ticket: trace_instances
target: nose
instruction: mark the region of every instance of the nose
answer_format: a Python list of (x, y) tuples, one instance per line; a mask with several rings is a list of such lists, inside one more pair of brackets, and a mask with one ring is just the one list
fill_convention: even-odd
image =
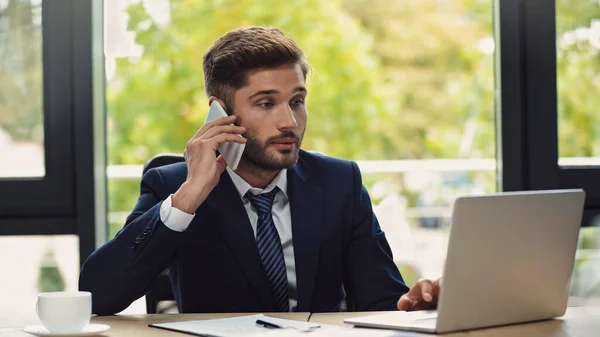
[(294, 110), (288, 105), (285, 106), (287, 107), (282, 108), (279, 114), (278, 115), (278, 126), (277, 124), (278, 129), (283, 130), (293, 129), (297, 127), (298, 125), (295, 114)]

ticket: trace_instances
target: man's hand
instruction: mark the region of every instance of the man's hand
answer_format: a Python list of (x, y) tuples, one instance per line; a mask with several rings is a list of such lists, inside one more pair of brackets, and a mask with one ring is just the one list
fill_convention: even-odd
[(411, 288), (409, 292), (401, 296), (397, 304), (398, 310), (405, 311), (427, 310), (436, 309), (440, 293), (441, 292), (442, 278), (435, 280), (422, 279), (416, 282), (416, 284)]
[(246, 139), (238, 136), (245, 132), (245, 128), (240, 126), (230, 125), (236, 120), (236, 116), (226, 116), (204, 124), (187, 143), (184, 155), (187, 167), (187, 179), (173, 196), (172, 201), (172, 206), (180, 210), (189, 214), (193, 214), (214, 188), (218, 184), (220, 176), (226, 168), (226, 164), (223, 157), (220, 155), (216, 158), (216, 153), (218, 146), (226, 142), (233, 142), (244, 144)]

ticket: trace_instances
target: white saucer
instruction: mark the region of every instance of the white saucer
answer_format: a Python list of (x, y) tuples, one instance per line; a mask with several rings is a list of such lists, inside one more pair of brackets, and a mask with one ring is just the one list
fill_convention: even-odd
[(22, 331), (38, 336), (44, 336), (59, 337), (63, 336), (67, 337), (86, 336), (95, 336), (106, 331), (110, 329), (110, 326), (105, 324), (88, 324), (82, 331), (74, 333), (53, 333), (49, 331), (42, 325), (36, 325), (25, 327)]

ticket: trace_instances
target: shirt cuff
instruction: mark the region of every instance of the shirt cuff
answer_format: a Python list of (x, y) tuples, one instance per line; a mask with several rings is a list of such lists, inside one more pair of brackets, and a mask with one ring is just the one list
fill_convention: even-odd
[(181, 232), (185, 231), (193, 219), (196, 214), (189, 214), (180, 210), (176, 208), (172, 207), (172, 195), (169, 195), (163, 202), (160, 208), (160, 218), (163, 223), (170, 229), (174, 231)]

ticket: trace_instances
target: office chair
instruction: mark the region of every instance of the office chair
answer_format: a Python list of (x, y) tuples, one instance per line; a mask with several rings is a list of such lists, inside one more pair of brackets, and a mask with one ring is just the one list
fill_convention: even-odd
[[(168, 268), (162, 271), (154, 282), (151, 288), (146, 294), (146, 306), (148, 314), (161, 313), (177, 313), (178, 311), (176, 302), (172, 290)], [(143, 171), (144, 175), (149, 169), (162, 166), (185, 161), (183, 155), (173, 154), (159, 154), (149, 159), (144, 166)]]

